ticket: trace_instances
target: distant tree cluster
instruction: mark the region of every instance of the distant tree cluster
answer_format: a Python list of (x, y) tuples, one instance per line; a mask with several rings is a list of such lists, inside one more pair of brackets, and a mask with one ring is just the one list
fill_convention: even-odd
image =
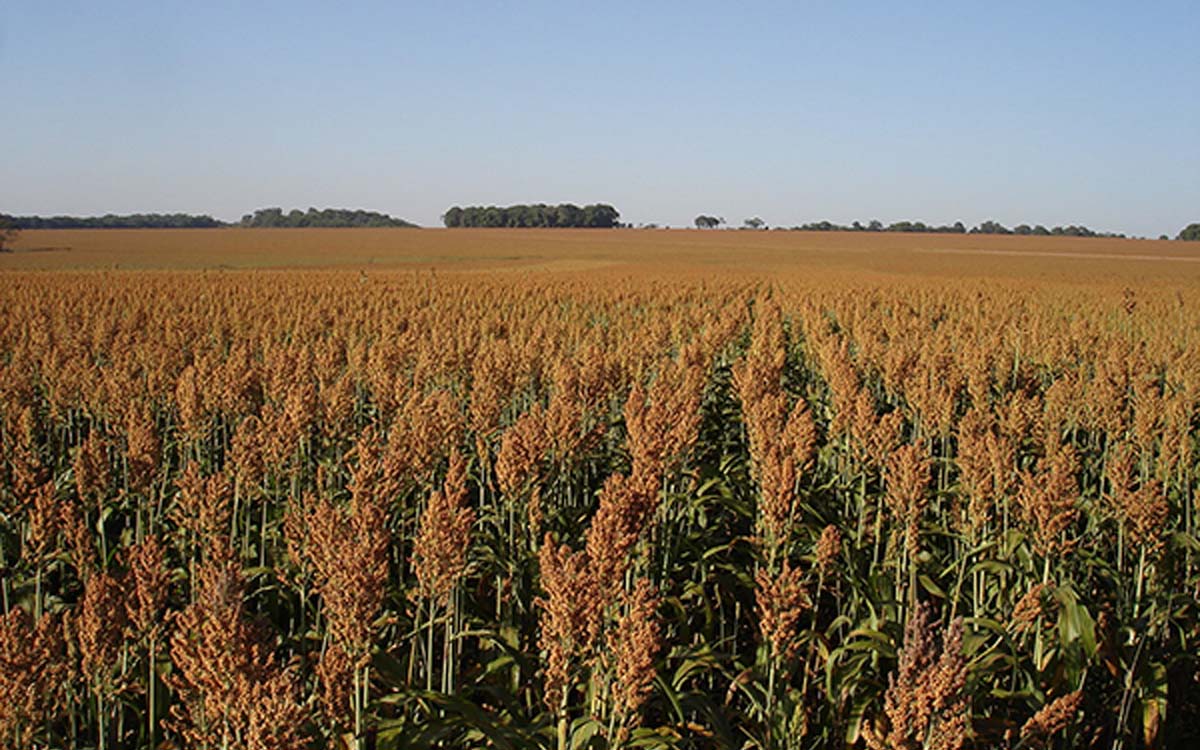
[(704, 229), (713, 229), (726, 222), (724, 218), (706, 215), (701, 214), (695, 218), (694, 223), (697, 228)]
[(1200, 241), (1200, 223), (1193, 223), (1181, 230), (1178, 236), (1178, 240), (1189, 241)]
[(16, 228), (29, 230), (46, 229), (126, 229), (149, 228), (215, 228), (225, 226), (224, 223), (207, 215), (176, 214), (143, 214), (121, 215), (109, 214), (98, 217), (80, 217), (64, 216), (42, 217), (38, 216), (6, 217)]
[(538, 204), (502, 207), (490, 206), (451, 207), (442, 217), (446, 227), (556, 228), (610, 228), (619, 226), (619, 212), (609, 204), (592, 204), (581, 207), (568, 203), (556, 205)]
[(926, 233), (964, 234), (968, 231), (961, 221), (950, 225), (931, 225), (918, 221), (901, 221), (886, 225), (876, 219), (864, 224), (856, 220), (850, 226), (840, 225), (827, 221), (815, 222), (793, 227), (796, 231), (826, 231)]
[(4, 252), (9, 248), (5, 247), (19, 236), (19, 230), (11, 217), (0, 215), (0, 252)]
[(274, 207), (259, 209), (242, 217), (239, 226), (251, 228), (302, 228), (307, 227), (334, 228), (412, 227), (416, 225), (401, 219), (394, 218), (386, 214), (371, 211), (344, 209), (322, 209), (310, 208), (305, 212), (294, 209), (285, 214), (281, 208)]
[[(18, 217), (0, 215), (0, 218), (16, 229), (132, 229), (215, 228), (231, 226), (208, 215), (177, 214), (143, 214), (121, 215), (109, 214), (98, 217), (55, 216), (51, 217), (30, 216)], [(237, 226), (248, 227), (412, 227), (417, 225), (378, 212), (346, 209), (323, 209), (309, 208), (307, 212), (293, 210), (285, 214), (280, 208), (264, 208), (244, 216)]]
[(1077, 225), (1059, 226), (1049, 229), (1041, 225), (1031, 226), (1027, 224), (1021, 224), (1011, 229), (993, 220), (989, 220), (969, 229), (960, 221), (947, 225), (930, 225), (920, 221), (901, 221), (886, 225), (876, 219), (864, 225), (859, 220), (848, 226), (826, 221), (817, 222), (791, 227), (797, 231), (851, 231), (952, 234), (975, 234), (1084, 237), (1125, 237), (1124, 234), (1105, 233), (1097, 232), (1086, 227)]
[(1124, 238), (1125, 234), (1102, 232), (1097, 232), (1085, 226), (1079, 225), (1058, 226), (1048, 229), (1041, 225), (1031, 227), (1026, 224), (1020, 224), (1010, 231), (1001, 226), (1001, 231), (996, 233), (1020, 235), (1047, 236), (1092, 237)]

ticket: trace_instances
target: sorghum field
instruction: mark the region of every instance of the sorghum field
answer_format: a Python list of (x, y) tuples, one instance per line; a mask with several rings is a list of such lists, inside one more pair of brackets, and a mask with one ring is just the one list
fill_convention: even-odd
[(0, 743), (7, 748), (869, 748), (1187, 748), (1200, 744), (1200, 556), (1196, 503), (1200, 353), (1200, 265), (1174, 242), (733, 232), (327, 230), (27, 231), (0, 263)]

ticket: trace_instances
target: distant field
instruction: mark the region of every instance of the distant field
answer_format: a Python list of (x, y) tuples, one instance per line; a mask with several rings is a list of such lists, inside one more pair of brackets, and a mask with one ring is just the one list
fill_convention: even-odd
[(1165, 280), (1190, 283), (1200, 279), (1200, 247), (1190, 243), (1144, 240), (1020, 237), (1010, 236), (647, 230), (226, 229), (222, 230), (113, 230), (25, 231), (14, 245), (14, 253), (0, 255), (0, 269), (176, 269), (322, 267), (558, 270), (629, 269), (655, 266), (770, 271), (819, 268), (886, 273), (1085, 279)]

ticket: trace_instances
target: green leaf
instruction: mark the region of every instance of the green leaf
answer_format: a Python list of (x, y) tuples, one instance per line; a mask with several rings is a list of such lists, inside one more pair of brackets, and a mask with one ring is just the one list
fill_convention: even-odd
[(918, 580), (920, 584), (926, 591), (943, 600), (947, 598), (947, 593), (929, 576), (923, 573), (918, 576)]

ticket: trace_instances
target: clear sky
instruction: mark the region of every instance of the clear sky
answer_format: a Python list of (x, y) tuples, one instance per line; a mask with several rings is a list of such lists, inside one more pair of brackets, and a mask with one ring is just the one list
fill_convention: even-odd
[(232, 219), (261, 206), (377, 209), (431, 226), (450, 205), (544, 202), (612, 202), (626, 221), (684, 225), (700, 212), (738, 222), (756, 214), (772, 225), (861, 219), (1066, 224), (1155, 236), (1200, 220), (1200, 2), (1128, 2), (679, 2), (346, 3), (320, 2), (73, 2), (8, 0), (0, 5), (0, 81), (6, 96), (0, 119), (0, 212), (48, 215), (183, 211)]

